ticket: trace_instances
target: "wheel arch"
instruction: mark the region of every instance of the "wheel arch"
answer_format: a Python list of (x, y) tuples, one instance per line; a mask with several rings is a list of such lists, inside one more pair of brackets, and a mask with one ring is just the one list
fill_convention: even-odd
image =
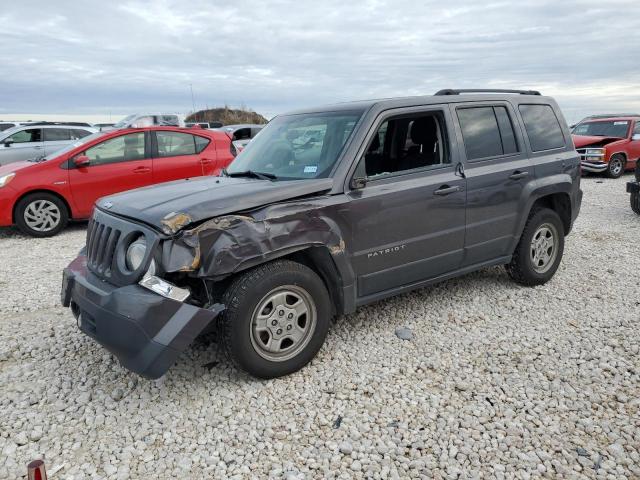
[(17, 198), (13, 206), (12, 211), (12, 220), (15, 225), (16, 219), (17, 208), (20, 202), (25, 198), (30, 195), (40, 193), (44, 193), (52, 195), (58, 198), (62, 202), (66, 209), (69, 219), (73, 218), (73, 212), (69, 203), (65, 197), (58, 192), (57, 191), (41, 188), (39, 189), (31, 190), (24, 193)]

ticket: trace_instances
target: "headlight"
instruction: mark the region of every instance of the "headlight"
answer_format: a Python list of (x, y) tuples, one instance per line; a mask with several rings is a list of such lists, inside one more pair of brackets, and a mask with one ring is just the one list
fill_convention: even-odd
[(129, 270), (134, 271), (138, 269), (142, 263), (144, 259), (146, 252), (146, 242), (144, 237), (140, 237), (131, 244), (128, 248), (126, 254), (126, 265)]
[(13, 173), (10, 173), (0, 177), (0, 187), (4, 187), (6, 185), (15, 177), (15, 173), (11, 172)]
[(604, 149), (602, 148), (587, 148), (585, 151), (585, 155), (589, 156), (600, 157), (604, 156)]

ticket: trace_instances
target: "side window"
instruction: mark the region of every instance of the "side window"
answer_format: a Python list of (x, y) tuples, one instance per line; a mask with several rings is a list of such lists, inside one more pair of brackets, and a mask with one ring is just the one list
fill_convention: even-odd
[(9, 137), (4, 140), (6, 141), (10, 141), (14, 143), (42, 142), (42, 129), (26, 129), (15, 133)]
[(85, 153), (90, 158), (90, 165), (98, 165), (144, 159), (145, 153), (144, 132), (139, 132), (112, 138), (88, 149)]
[(89, 131), (80, 129), (71, 129), (70, 132), (71, 138), (74, 140), (80, 139), (85, 137), (91, 134)]
[(432, 112), (428, 113), (393, 117), (383, 122), (370, 143), (364, 157), (364, 167), (367, 177), (372, 178), (388, 175), (400, 172), (439, 166), (450, 162), (446, 145), (446, 130), (443, 116), (441, 112)]
[(640, 120), (638, 120), (637, 122), (636, 120), (635, 126), (633, 131), (633, 135), (637, 135), (640, 134)]
[(43, 128), (44, 136), (44, 141), (61, 141), (70, 140), (70, 133), (69, 129), (63, 128)]
[(157, 131), (156, 135), (158, 147), (158, 155), (160, 158), (186, 155), (192, 155), (196, 153), (196, 148), (194, 138), (192, 135), (183, 133), (167, 131)]
[(551, 106), (545, 105), (521, 104), (519, 109), (523, 119), (528, 137), (531, 144), (532, 151), (540, 151), (565, 147), (565, 140), (559, 122)]
[(502, 156), (504, 152), (497, 119), (492, 106), (485, 107), (459, 108), (457, 114), (462, 132), (465, 146), (467, 159), (471, 160), (489, 157)]
[(494, 109), (500, 132), (502, 142), (503, 152), (505, 155), (519, 152), (512, 122), (506, 108), (502, 106), (496, 106)]
[(203, 137), (195, 135), (194, 134), (195, 145), (195, 149), (196, 153), (201, 153), (207, 146), (210, 142), (210, 139)]

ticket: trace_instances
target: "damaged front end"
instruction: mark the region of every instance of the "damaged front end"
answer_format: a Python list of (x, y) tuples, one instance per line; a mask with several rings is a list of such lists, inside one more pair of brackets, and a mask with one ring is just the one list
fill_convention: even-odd
[[(86, 247), (70, 265), (64, 269), (61, 296), (61, 302), (66, 307), (70, 307), (82, 332), (91, 337), (115, 355), (124, 367), (147, 378), (160, 378), (201, 332), (206, 329), (223, 310), (224, 306), (218, 303), (201, 303), (195, 298), (191, 298), (191, 291), (184, 287), (175, 285), (163, 278), (154, 253), (162, 240), (153, 229), (105, 213), (97, 209), (88, 228)], [(140, 263), (133, 269), (127, 257), (130, 246), (144, 238), (146, 247)]]
[[(271, 260), (317, 246), (328, 259), (325, 264), (346, 265), (345, 246), (339, 227), (323, 212), (337, 201), (328, 194), (277, 203), (239, 213), (227, 214), (197, 222), (187, 213), (170, 213), (154, 228), (96, 209), (88, 229), (86, 249), (64, 270), (62, 303), (72, 309), (81, 330), (112, 352), (126, 368), (146, 377), (157, 378), (166, 372), (185, 348), (202, 332), (215, 325), (214, 319), (225, 309), (221, 299), (231, 275)], [(138, 244), (137, 257), (129, 252), (134, 244)]]

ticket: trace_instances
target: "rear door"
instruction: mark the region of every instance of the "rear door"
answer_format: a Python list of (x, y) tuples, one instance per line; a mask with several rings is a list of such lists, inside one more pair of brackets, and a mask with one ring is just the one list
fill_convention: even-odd
[(148, 132), (139, 131), (109, 138), (87, 149), (84, 153), (90, 160), (89, 166), (76, 167), (70, 159), (69, 164), (69, 181), (73, 197), (81, 217), (86, 217), (90, 216), (94, 203), (98, 198), (115, 193), (148, 185), (153, 183), (152, 164), (149, 153)]
[(215, 147), (210, 138), (185, 132), (156, 130), (151, 132), (154, 140), (152, 149), (153, 155), (153, 173), (154, 183), (158, 183), (199, 176), (212, 174), (216, 164)]
[(463, 266), (480, 264), (509, 254), (520, 220), (520, 203), (526, 183), (534, 178), (534, 171), (526, 152), (513, 107), (507, 102), (497, 102), (485, 103), (451, 104), (452, 114), (456, 119), (456, 130), (460, 144), (464, 146), (461, 153), (465, 160), (465, 173), (467, 184), (466, 224), (465, 247)]
[(26, 128), (15, 133), (4, 139), (0, 147), (0, 165), (14, 162), (27, 160), (44, 155), (44, 146), (42, 136), (42, 128)]
[(64, 147), (72, 141), (70, 129), (69, 128), (53, 127), (48, 128), (43, 128), (44, 142), (44, 151), (46, 155), (52, 154)]

